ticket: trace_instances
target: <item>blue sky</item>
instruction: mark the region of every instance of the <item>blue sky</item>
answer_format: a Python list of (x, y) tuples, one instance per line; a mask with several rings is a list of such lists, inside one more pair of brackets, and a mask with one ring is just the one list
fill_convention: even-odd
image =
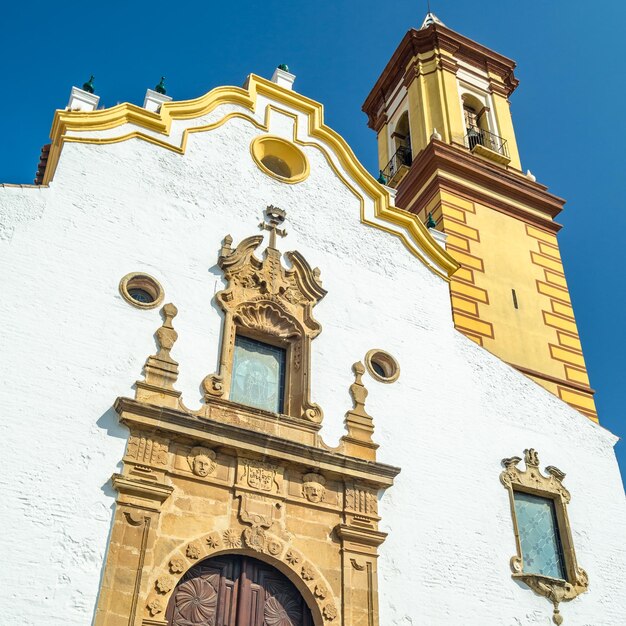
[[(103, 5), (34, 1), (25, 4), (9, 3), (4, 7), (0, 55), (3, 60), (0, 106), (4, 129), (0, 141), (0, 182), (31, 183), (34, 176), (41, 146), (47, 142), (54, 109), (65, 107), (71, 86), (80, 85), (94, 73), (96, 91), (105, 107), (126, 101), (142, 104), (146, 87), (153, 87), (165, 74), (168, 94), (179, 100), (196, 97), (221, 84), (241, 85), (249, 72), (270, 77), (276, 64), (286, 63), (297, 76), (296, 90), (325, 104), (326, 121), (345, 138), (371, 173), (376, 171), (375, 133), (367, 128), (361, 104), (407, 29), (420, 26), (427, 8), (425, 1), (241, 2), (231, 5), (216, 2), (142, 3), (111, 1)], [(602, 425), (623, 438), (626, 434), (626, 422), (621, 391), (625, 384), (626, 332), (624, 328), (626, 293), (622, 264), (626, 227), (623, 142), (626, 132), (623, 48), (626, 2), (483, 0), (479, 3), (431, 0), (433, 11), (450, 27), (517, 61), (520, 85), (512, 97), (512, 108), (523, 167), (528, 168), (554, 193), (569, 200), (559, 220), (565, 227), (558, 236)], [(624, 475), (626, 471), (626, 442), (616, 447)]]

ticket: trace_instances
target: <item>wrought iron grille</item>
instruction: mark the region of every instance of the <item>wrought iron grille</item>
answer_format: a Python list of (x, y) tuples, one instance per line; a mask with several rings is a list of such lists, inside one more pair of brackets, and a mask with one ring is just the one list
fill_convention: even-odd
[(506, 140), (487, 130), (472, 125), (467, 128), (467, 134), (465, 137), (465, 141), (468, 148), (472, 150), (478, 145), (483, 146), (508, 158), (508, 149)]
[(400, 146), (387, 165), (382, 171), (383, 176), (385, 177), (386, 181), (391, 181), (398, 171), (401, 166), (410, 166), (412, 162), (412, 155), (410, 147), (404, 146)]

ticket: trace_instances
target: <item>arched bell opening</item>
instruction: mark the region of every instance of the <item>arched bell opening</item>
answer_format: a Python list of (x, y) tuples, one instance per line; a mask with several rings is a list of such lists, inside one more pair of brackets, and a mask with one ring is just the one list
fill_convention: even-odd
[(179, 580), (170, 597), (165, 616), (168, 626), (317, 626), (323, 622), (316, 605), (313, 609), (318, 619), (314, 620), (311, 608), (303, 594), (287, 576), (272, 565), (247, 554), (235, 553), (224, 553), (204, 560), (190, 568)]

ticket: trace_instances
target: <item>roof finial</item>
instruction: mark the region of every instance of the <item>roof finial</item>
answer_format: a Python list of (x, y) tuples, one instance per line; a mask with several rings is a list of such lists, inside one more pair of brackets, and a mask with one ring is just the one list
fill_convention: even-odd
[(287, 72), (289, 72), (289, 69), (287, 64), (280, 64), (276, 67), (281, 70)]
[(94, 87), (93, 80), (94, 82), (94, 77), (95, 76), (91, 75), (89, 81), (83, 84), (82, 89), (87, 92), (93, 94), (94, 92)]
[(437, 24), (443, 26), (445, 26), (441, 20), (431, 11), (430, 0), (427, 0), (427, 7), (428, 11), (424, 20), (420, 28), (420, 30), (427, 28), (433, 24)]
[(426, 227), (430, 229), (432, 228), (436, 228), (436, 222), (433, 217), (431, 212), (429, 212), (426, 224)]
[(164, 83), (165, 78), (166, 77), (162, 76), (158, 85), (156, 85), (154, 90), (158, 93), (163, 94), (161, 95), (166, 95), (166, 89)]

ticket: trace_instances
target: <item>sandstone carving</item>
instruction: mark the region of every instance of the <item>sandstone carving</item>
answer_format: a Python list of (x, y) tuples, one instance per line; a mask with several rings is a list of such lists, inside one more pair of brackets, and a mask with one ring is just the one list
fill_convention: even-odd
[(293, 566), (297, 565), (301, 560), (300, 556), (292, 550), (289, 550), (286, 555), (286, 559), (289, 564)]
[(200, 545), (194, 542), (187, 545), (186, 551), (186, 556), (190, 559), (195, 560), (199, 558), (201, 551)]
[(377, 493), (371, 489), (355, 485), (346, 488), (345, 495), (345, 506), (346, 510), (361, 514), (377, 515), (378, 509), (378, 504)]
[(332, 621), (336, 618), (338, 614), (335, 605), (330, 603), (323, 606), (323, 614), (326, 620)]
[(276, 540), (270, 539), (267, 543), (267, 551), (270, 555), (275, 556), (279, 555), (282, 549), (282, 544)]
[(141, 464), (166, 466), (168, 459), (168, 441), (164, 439), (156, 437), (149, 437), (141, 435), (131, 435), (128, 441), (126, 453), (126, 458)]
[(169, 592), (175, 585), (175, 581), (172, 576), (164, 575), (158, 578), (156, 582), (156, 587), (159, 592), (164, 594)]
[(241, 536), (239, 532), (233, 529), (229, 529), (224, 532), (223, 539), (225, 546), (229, 548), (240, 548), (242, 544), (241, 543)]
[(259, 552), (263, 551), (266, 540), (266, 536), (264, 530), (259, 527), (253, 527), (251, 528), (245, 528), (243, 532), (243, 539), (247, 547)]
[(158, 598), (152, 600), (146, 605), (151, 616), (153, 617), (162, 612), (163, 612), (163, 606), (161, 602)]
[(263, 236), (259, 235), (246, 238), (233, 250), (231, 236), (225, 236), (217, 263), (223, 272), (228, 287), (216, 294), (215, 299), (224, 313), (223, 339), (221, 347), (218, 371), (206, 377), (203, 382), (206, 403), (210, 403), (213, 398), (229, 398), (235, 338), (239, 329), (279, 339), (288, 350), (289, 389), (282, 412), (291, 417), (303, 420), (317, 426), (322, 420), (321, 408), (310, 401), (310, 361), (311, 341), (321, 332), (321, 327), (312, 315), (312, 309), (327, 293), (321, 286), (319, 269), (314, 271), (297, 251), (284, 254), (292, 266), (287, 270), (282, 263), (282, 255), (276, 247), (276, 237), (287, 235), (280, 227), (285, 218), (285, 212), (275, 206), (268, 206), (261, 227), (270, 232), (270, 241), (261, 261), (254, 254), (263, 242)]
[(303, 476), (303, 489), (302, 487), (303, 495), (311, 502), (316, 503), (323, 502), (325, 495), (325, 485), (326, 481), (324, 477), (316, 473), (308, 473)]
[(278, 492), (280, 487), (277, 476), (279, 467), (273, 464), (258, 461), (249, 459), (242, 459), (243, 470), (243, 474), (242, 478), (245, 478), (247, 485), (251, 488), (266, 492)]
[(306, 564), (302, 566), (301, 571), (301, 577), (305, 580), (313, 580), (315, 574), (312, 568), (307, 564)]
[(189, 466), (194, 474), (201, 477), (206, 477), (213, 474), (216, 469), (216, 454), (213, 450), (203, 447), (198, 446), (191, 449), (188, 459)]

